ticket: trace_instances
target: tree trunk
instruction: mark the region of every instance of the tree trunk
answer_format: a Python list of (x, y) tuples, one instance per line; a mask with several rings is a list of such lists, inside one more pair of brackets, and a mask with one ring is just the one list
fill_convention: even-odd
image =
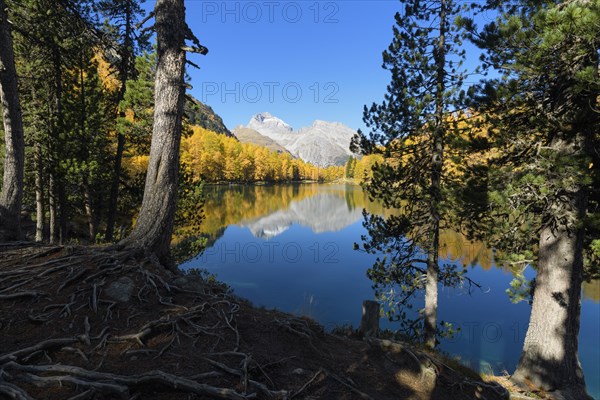
[(59, 244), (63, 245), (66, 243), (68, 235), (67, 229), (67, 224), (68, 218), (67, 214), (68, 206), (67, 201), (65, 184), (64, 177), (60, 176), (58, 180), (58, 191), (59, 213)]
[[(84, 205), (88, 226), (89, 239), (91, 243), (95, 243), (97, 231), (96, 220), (96, 216), (94, 208), (93, 195), (88, 179), (88, 171), (84, 170), (82, 172), (82, 185), (84, 197)], [(84, 69), (85, 67), (85, 56), (83, 52), (80, 55), (79, 85), (80, 83), (80, 121), (79, 119), (81, 140), (85, 141), (88, 140), (86, 129), (87, 113)], [(90, 154), (89, 149), (86, 147), (83, 155), (85, 159), (90, 159)]]
[(88, 226), (88, 230), (89, 238), (91, 243), (95, 243), (96, 239), (97, 229), (96, 221), (97, 221), (93, 207), (93, 197), (91, 191), (90, 186), (85, 177), (82, 185), (84, 196), (84, 205)]
[(58, 243), (59, 239), (57, 221), (57, 213), (56, 192), (56, 188), (54, 176), (54, 172), (50, 172), (49, 177), (49, 187), (48, 191), (49, 195), (48, 197), (49, 201), (49, 242), (52, 244)]
[(57, 43), (52, 43), (52, 58), (54, 78), (54, 94), (53, 115), (54, 119), (53, 134), (52, 140), (56, 142), (55, 148), (57, 153), (50, 152), (53, 158), (53, 165), (54, 173), (53, 182), (55, 190), (54, 207), (55, 215), (58, 219), (58, 226), (55, 220), (55, 229), (57, 229), (58, 240), (60, 244), (64, 244), (67, 239), (67, 221), (68, 217), (67, 212), (68, 208), (64, 178), (60, 172), (59, 160), (65, 157), (65, 140), (61, 138), (61, 134), (63, 127), (63, 108), (62, 95), (63, 89), (62, 60), (61, 49)]
[(117, 135), (117, 147), (115, 157), (112, 182), (111, 183), (111, 187), (109, 201), (109, 205), (107, 221), (107, 225), (105, 239), (107, 242), (111, 242), (114, 237), (114, 230), (118, 209), (118, 200), (121, 171), (122, 159), (125, 147), (125, 136), (119, 133)]
[(438, 295), (438, 274), (439, 270), (438, 263), (439, 237), (439, 221), (434, 228), (437, 232), (434, 231), (434, 237), (431, 250), (428, 255), (428, 261), (426, 277), (425, 296), (424, 320), (425, 334), (425, 345), (431, 348), (436, 347), (437, 317)]
[(134, 228), (130, 236), (120, 242), (120, 246), (131, 249), (147, 251), (153, 253), (166, 265), (170, 264), (169, 251), (176, 205), (180, 140), (181, 135), (184, 94), (184, 74), (186, 55), (182, 49), (186, 32), (184, 0), (158, 0), (155, 6), (158, 62), (156, 70), (154, 122), (149, 163), (141, 209)]
[(555, 204), (551, 211), (561, 211), (568, 214), (568, 218), (572, 221), (569, 225), (547, 226), (541, 230), (539, 245), (539, 256), (535, 288), (530, 320), (520, 360), (512, 380), (520, 384), (530, 381), (535, 385), (548, 391), (559, 389), (564, 390), (567, 399), (588, 399), (585, 389), (584, 375), (578, 357), (578, 336), (580, 323), (581, 291), (583, 276), (583, 244), (584, 230), (578, 225), (585, 213), (587, 200), (585, 195), (580, 191), (569, 196), (567, 204)]
[[(121, 173), (122, 159), (125, 147), (125, 137), (122, 133), (117, 133), (117, 147), (115, 157), (113, 173), (113, 179), (111, 185), (107, 224), (105, 239), (108, 242), (112, 242), (114, 235), (114, 230), (118, 209), (118, 202), (119, 188)], [(124, 49), (121, 58), (119, 73), (121, 86), (119, 90), (116, 102), (118, 113), (119, 104), (124, 98), (126, 90), (126, 85), (130, 75), (130, 65), (133, 54), (132, 27), (132, 8), (128, 6), (125, 13), (125, 26)], [(120, 117), (125, 117), (124, 113)]]
[(14, 60), (12, 37), (4, 0), (0, 0), (0, 100), (2, 105), (5, 139), (5, 156), (2, 191), (0, 195), (0, 240), (17, 240), (21, 238), (20, 217), (23, 189), (24, 161), (24, 143), (22, 118), (17, 85), (17, 77)]
[(44, 209), (44, 192), (42, 175), (43, 169), (41, 159), (41, 146), (36, 142), (35, 149), (35, 180), (36, 202), (36, 236), (35, 238), (36, 242), (43, 242), (44, 238), (44, 222), (45, 218)]
[(62, 126), (62, 83), (60, 50), (56, 44), (52, 47), (53, 79), (53, 96), (52, 113), (51, 142), (49, 145), (50, 169), (49, 178), (49, 199), (50, 215), (49, 219), (50, 231), (50, 243), (62, 243), (64, 232), (62, 232), (62, 222), (63, 218), (62, 201), (64, 197), (64, 191), (60, 183), (61, 179), (59, 172), (58, 160), (62, 155), (59, 133)]
[(435, 124), (433, 132), (432, 149), (431, 184), (430, 190), (431, 196), (431, 205), (430, 214), (431, 228), (430, 235), (431, 241), (429, 245), (425, 292), (424, 324), (425, 332), (425, 344), (432, 348), (436, 346), (438, 291), (439, 257), (440, 205), (442, 201), (441, 182), (443, 163), (444, 139), (445, 81), (446, 77), (445, 52), (445, 36), (447, 20), (446, 9), (446, 0), (442, 0), (440, 6), (440, 28), (435, 58), (437, 69)]

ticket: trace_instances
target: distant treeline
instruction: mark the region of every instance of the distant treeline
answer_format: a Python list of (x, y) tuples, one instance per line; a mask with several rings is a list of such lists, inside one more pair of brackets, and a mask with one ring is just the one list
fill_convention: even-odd
[(258, 145), (249, 143), (244, 144), (231, 137), (225, 136), (197, 126), (190, 126), (191, 135), (183, 139), (181, 150), (181, 161), (184, 172), (191, 177), (193, 182), (238, 182), (242, 183), (269, 182), (311, 181), (328, 182), (344, 179), (359, 179), (367, 175), (371, 165), (376, 161), (377, 156), (367, 156), (359, 160), (350, 157), (346, 166), (331, 166), (324, 168), (313, 165), (293, 157), (288, 153), (280, 153)]

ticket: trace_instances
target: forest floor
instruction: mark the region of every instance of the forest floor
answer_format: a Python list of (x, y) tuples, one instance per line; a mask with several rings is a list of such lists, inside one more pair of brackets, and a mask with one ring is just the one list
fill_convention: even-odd
[(19, 399), (401, 399), (427, 400), (470, 399), (508, 399), (509, 392), (494, 379), (482, 380), (479, 376), (436, 355), (399, 342), (328, 334), (315, 321), (280, 312), (256, 308), (233, 295), (224, 285), (204, 279), (197, 273), (174, 275), (150, 258), (140, 261), (102, 247), (61, 247), (18, 243), (0, 246), (0, 398)]

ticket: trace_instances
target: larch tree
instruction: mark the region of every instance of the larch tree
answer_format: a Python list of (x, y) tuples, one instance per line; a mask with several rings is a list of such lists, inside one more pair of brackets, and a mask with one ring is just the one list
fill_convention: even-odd
[(0, 0), (0, 99), (3, 113), (5, 144), (5, 155), (2, 190), (0, 197), (0, 240), (13, 240), (21, 238), (20, 218), (23, 189), (24, 163), (24, 140), (22, 119), (17, 82), (17, 76), (15, 66), (12, 35), (5, 2)]
[[(446, 147), (455, 130), (452, 115), (457, 107), (465, 74), (461, 67), (465, 53), (461, 47), (464, 31), (458, 22), (464, 9), (458, 2), (451, 0), (432, 0), (417, 2), (402, 2), (405, 12), (396, 14), (393, 41), (383, 55), (383, 65), (392, 75), (383, 103), (365, 107), (363, 120), (370, 130), (369, 136), (359, 132), (353, 141), (352, 151), (366, 153), (382, 153), (384, 161), (373, 166), (373, 176), (364, 186), (371, 197), (381, 200), (386, 208), (401, 209), (401, 215), (382, 216), (365, 214), (365, 225), (370, 235), (362, 237), (364, 251), (382, 255), (368, 272), (380, 299), (386, 301), (401, 322), (406, 333), (414, 337), (423, 335), (425, 344), (434, 348), (436, 342), (438, 295), (438, 283), (457, 285), (460, 272), (450, 265), (439, 266), (439, 233), (445, 221), (446, 189), (448, 184), (443, 167)], [(425, 290), (425, 304), (419, 319), (407, 318), (407, 311), (416, 293)]]
[[(119, 243), (119, 247), (131, 250), (154, 254), (165, 265), (170, 265), (169, 252), (175, 214), (178, 189), (179, 155), (182, 127), (183, 109), (185, 97), (185, 79), (186, 52), (191, 51), (206, 54), (207, 50), (191, 32), (185, 20), (184, 0), (157, 0), (154, 11), (157, 46), (157, 63), (155, 77), (155, 90), (154, 121), (149, 161), (142, 205), (133, 230), (130, 235)], [(192, 47), (185, 44), (186, 39), (194, 41)]]
[[(594, 185), (598, 178), (600, 115), (598, 104), (600, 97), (599, 59), (600, 41), (600, 0), (570, 0), (569, 1), (493, 2), (500, 15), (497, 21), (487, 25), (478, 40), (486, 55), (484, 61), (501, 72), (501, 78), (483, 83), (478, 101), (494, 139), (493, 145), (502, 153), (492, 161), (489, 174), (492, 190), (489, 201), (497, 247), (513, 257), (513, 262), (533, 264), (537, 272), (534, 282), (531, 315), (520, 359), (512, 380), (518, 383), (530, 382), (548, 391), (560, 392), (564, 399), (589, 399), (585, 389), (584, 375), (578, 358), (578, 345), (585, 244), (590, 242), (588, 232), (595, 227), (588, 225), (597, 204), (597, 189)], [(537, 244), (530, 244), (528, 237), (538, 237)]]

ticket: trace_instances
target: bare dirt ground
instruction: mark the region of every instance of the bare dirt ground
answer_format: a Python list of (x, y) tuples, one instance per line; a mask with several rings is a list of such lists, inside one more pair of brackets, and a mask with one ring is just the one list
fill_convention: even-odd
[(495, 382), (484, 382), (476, 376), (452, 367), (435, 355), (404, 344), (384, 340), (337, 336), (326, 333), (314, 321), (279, 312), (255, 308), (233, 295), (222, 284), (206, 281), (194, 274), (174, 276), (149, 257), (141, 260), (100, 247), (58, 247), (19, 243), (0, 246), (0, 398), (20, 399), (378, 399), (448, 400), (453, 399), (501, 399), (509, 397), (508, 391)]

